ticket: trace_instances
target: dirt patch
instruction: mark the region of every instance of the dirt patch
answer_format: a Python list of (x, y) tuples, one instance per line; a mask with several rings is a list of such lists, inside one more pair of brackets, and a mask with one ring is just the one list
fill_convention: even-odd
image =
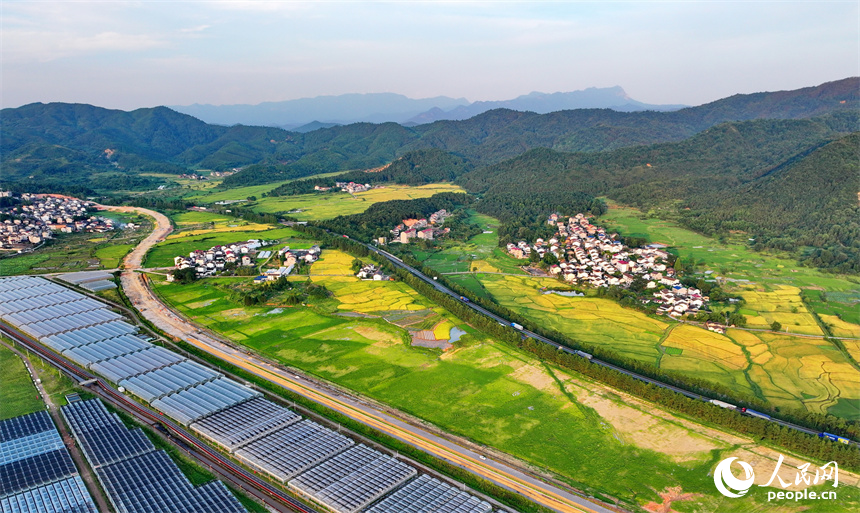
[(702, 494), (694, 493), (683, 493), (681, 487), (670, 487), (661, 492), (657, 493), (663, 500), (661, 504), (650, 502), (644, 506), (644, 510), (656, 513), (672, 513), (675, 511), (671, 507), (672, 502), (689, 500), (700, 497)]
[(509, 377), (530, 385), (541, 391), (550, 393), (557, 396), (561, 393), (557, 384), (545, 369), (540, 368), (530, 365), (523, 365), (510, 374)]
[(706, 461), (710, 456), (710, 450), (726, 448), (727, 445), (711, 438), (694, 433), (685, 427), (669, 422), (665, 419), (642, 411), (636, 408), (615, 402), (604, 396), (578, 387), (571, 387), (574, 394), (581, 403), (592, 408), (615, 429), (620, 436), (621, 441), (665, 454), (678, 462)]
[(379, 347), (390, 347), (399, 344), (400, 340), (389, 333), (385, 332), (373, 327), (365, 326), (353, 327), (353, 331), (370, 340), (374, 341), (373, 345)]

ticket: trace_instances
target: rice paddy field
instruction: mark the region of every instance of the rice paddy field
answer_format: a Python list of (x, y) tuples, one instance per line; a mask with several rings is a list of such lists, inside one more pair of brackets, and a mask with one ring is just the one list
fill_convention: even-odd
[[(475, 271), (469, 274), (451, 274), (447, 277), (479, 296), (492, 299), (522, 315), (584, 343), (613, 350), (625, 356), (750, 393), (777, 406), (804, 407), (816, 413), (829, 413), (852, 419), (860, 419), (860, 371), (854, 362), (860, 362), (860, 326), (856, 307), (860, 300), (860, 287), (850, 278), (829, 275), (794, 265), (792, 261), (752, 251), (738, 243), (720, 243), (667, 222), (642, 215), (639, 211), (614, 205), (599, 222), (626, 235), (638, 235), (675, 247), (683, 259), (699, 263), (699, 269), (726, 278), (723, 288), (744, 298), (741, 312), (747, 317), (750, 331), (734, 329), (723, 335), (619, 306), (615, 301), (594, 297), (569, 297), (542, 293), (544, 288), (562, 286), (557, 280), (525, 276), (506, 276), (489, 273), (507, 272), (493, 253), (498, 240), (481, 233), (482, 241), (471, 240), (460, 249), (451, 247), (436, 253), (418, 254), (425, 264), (442, 272)], [(858, 338), (839, 341), (845, 351), (823, 337), (827, 335)], [(780, 333), (769, 333), (774, 320), (782, 325)]]
[(342, 192), (309, 194), (290, 196), (261, 198), (250, 207), (256, 212), (269, 213), (300, 211), (288, 214), (299, 220), (320, 220), (333, 218), (342, 215), (349, 215), (363, 212), (371, 205), (375, 203), (396, 200), (405, 200), (429, 197), (437, 193), (450, 192), (465, 192), (461, 187), (452, 184), (443, 183), (439, 184), (429, 184), (416, 187), (393, 185), (358, 193), (354, 195)]
[[(703, 426), (563, 370), (543, 364), (531, 356), (495, 342), (470, 328), (463, 344), (447, 352), (410, 346), (404, 330), (377, 318), (342, 316), (347, 312), (376, 312), (389, 306), (393, 297), (380, 300), (375, 293), (364, 293), (365, 303), (341, 303), (341, 299), (356, 300), (354, 282), (340, 274), (352, 259), (336, 251), (323, 251), (323, 259), (312, 265), (311, 276), (334, 292), (334, 297), (312, 306), (287, 308), (270, 305), (246, 307), (230, 300), (215, 278), (184, 285), (153, 281), (159, 295), (185, 315), (264, 355), (316, 375), (418, 417), (488, 447), (494, 447), (550, 471), (586, 493), (637, 511), (652, 502), (662, 503), (659, 493), (676, 486), (695, 497), (671, 504), (675, 512), (729, 512), (767, 511), (764, 492), (739, 502), (728, 502), (715, 491), (710, 473), (718, 460), (741, 451), (759, 469), (773, 468), (778, 454), (749, 440)], [(358, 282), (363, 286), (391, 287), (402, 301), (432, 309), (440, 308), (394, 282)], [(849, 511), (858, 505), (858, 491), (851, 485), (840, 489), (839, 511)], [(831, 511), (811, 501), (789, 504), (784, 511)], [(791, 478), (790, 458), (783, 466), (784, 479)], [(450, 324), (463, 324), (448, 314)]]

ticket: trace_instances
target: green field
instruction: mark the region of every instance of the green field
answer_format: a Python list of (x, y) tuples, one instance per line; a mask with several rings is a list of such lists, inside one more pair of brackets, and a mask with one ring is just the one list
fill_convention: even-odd
[[(293, 179), (259, 185), (232, 188), (225, 190), (218, 189), (213, 191), (211, 188), (201, 192), (194, 192), (186, 196), (185, 199), (198, 201), (201, 203), (213, 203), (218, 201), (245, 200), (249, 197), (254, 196), (260, 198), (264, 194), (284, 184), (299, 180), (314, 178), (323, 178), (335, 176), (344, 173), (348, 171), (341, 171), (316, 175), (299, 179)], [(201, 182), (194, 182), (194, 184), (204, 184), (211, 183), (215, 185), (220, 184), (220, 179), (212, 182), (207, 181)]]
[(333, 218), (340, 215), (349, 215), (363, 212), (371, 205), (375, 203), (396, 200), (405, 200), (429, 197), (435, 194), (445, 192), (466, 192), (458, 186), (447, 184), (429, 184), (415, 187), (393, 185), (389, 185), (379, 189), (374, 189), (353, 195), (341, 192), (308, 194), (291, 196), (262, 198), (255, 202), (251, 208), (256, 212), (267, 213), (287, 212), (301, 210), (301, 212), (291, 213), (290, 216), (299, 220), (320, 220)]
[[(682, 259), (697, 263), (697, 271), (730, 278), (722, 284), (725, 289), (746, 299), (741, 312), (747, 316), (750, 328), (770, 330), (772, 321), (780, 322), (782, 334), (733, 330), (724, 336), (693, 326), (681, 326), (667, 317), (650, 317), (638, 311), (620, 307), (615, 301), (593, 297), (568, 297), (542, 294), (542, 288), (564, 287), (558, 280), (526, 277), (516, 266), (521, 262), (501, 253), (493, 234), (480, 234), (464, 244), (454, 244), (434, 253), (415, 251), (417, 257), (439, 272), (478, 271), (473, 274), (452, 274), (447, 277), (479, 297), (489, 298), (525, 317), (583, 343), (615, 351), (623, 356), (654, 364), (663, 369), (710, 380), (730, 388), (752, 394), (777, 406), (800, 407), (819, 413), (830, 413), (853, 419), (860, 418), (860, 373), (846, 355), (860, 362), (860, 340), (842, 340), (845, 352), (826, 340), (816, 314), (834, 336), (860, 336), (860, 326), (843, 320), (856, 318), (856, 303), (860, 298), (854, 278), (834, 276), (794, 265), (791, 261), (751, 251), (742, 244), (718, 242), (675, 225), (614, 204), (600, 223), (628, 235), (646, 236), (649, 240), (677, 246)], [(476, 222), (491, 228), (494, 219), (475, 215)], [(492, 274), (499, 272), (518, 272), (523, 277)], [(819, 336), (815, 338), (797, 337), (792, 334)]]
[(38, 393), (22, 360), (10, 350), (4, 346), (0, 346), (0, 390), (0, 420), (24, 415), (45, 409), (45, 405)]
[[(398, 282), (362, 282), (346, 277), (318, 277), (336, 296), (309, 307), (254, 306), (244, 307), (230, 300), (219, 284), (227, 280), (209, 279), (185, 285), (154, 281), (158, 294), (187, 316), (268, 357), (332, 381), (434, 423), (440, 427), (550, 469), (582, 491), (608, 500), (623, 496), (620, 506), (638, 510), (649, 501), (660, 501), (657, 492), (673, 486), (702, 495), (690, 501), (672, 505), (676, 511), (749, 511), (749, 507), (766, 508), (762, 498), (728, 504), (715, 491), (709, 473), (715, 463), (736, 448), (737, 439), (657, 411), (654, 407), (557, 368), (545, 366), (529, 355), (493, 342), (478, 332), (464, 338), (465, 344), (448, 353), (409, 346), (405, 331), (378, 318), (341, 317), (338, 313), (346, 311), (369, 312), (390, 304), (388, 300), (378, 300), (375, 293), (363, 293), (364, 302), (342, 303), (337, 298), (358, 298), (344, 291), (353, 285), (381, 286), (402, 295), (425, 306), (433, 306)], [(335, 255), (311, 273), (336, 272), (349, 262), (342, 254), (323, 251)], [(844, 512), (857, 505), (856, 490), (846, 488)], [(810, 501), (810, 511), (827, 511)]]

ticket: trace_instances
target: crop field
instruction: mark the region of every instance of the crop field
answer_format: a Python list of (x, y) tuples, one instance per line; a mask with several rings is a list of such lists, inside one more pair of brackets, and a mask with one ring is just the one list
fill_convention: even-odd
[[(809, 308), (818, 309), (815, 301), (844, 317), (847, 313), (834, 298), (852, 300), (851, 281), (830, 276), (822, 277), (824, 284), (839, 287), (837, 291), (827, 293), (826, 303), (808, 283), (817, 272), (804, 268), (805, 277), (790, 284), (769, 275), (761, 278), (762, 284), (749, 281), (730, 283), (725, 287), (746, 299), (742, 312), (748, 317), (750, 328), (769, 330), (773, 321), (781, 322), (783, 334), (730, 330), (726, 336), (664, 318), (654, 318), (637, 311), (621, 307), (612, 300), (593, 297), (569, 297), (541, 294), (541, 287), (560, 287), (558, 280), (485, 274), (502, 270), (488, 258), (466, 261), (461, 266), (478, 270), (476, 274), (448, 276), (477, 296), (490, 298), (524, 316), (584, 343), (614, 350), (622, 355), (695, 377), (704, 377), (722, 385), (751, 393), (778, 406), (797, 407), (801, 404), (811, 411), (836, 414), (860, 419), (860, 372), (834, 345), (827, 341)], [(633, 226), (648, 235), (653, 230), (662, 237), (653, 240), (674, 244), (700, 244), (707, 258), (713, 258), (706, 249), (709, 239), (659, 220), (638, 218), (627, 212)], [(836, 336), (858, 332), (860, 327), (833, 315), (821, 317)], [(424, 256), (424, 264), (442, 270), (446, 260), (455, 262), (457, 251), (445, 251)], [(842, 340), (848, 353), (860, 358), (860, 341)], [(817, 338), (794, 337), (791, 333), (821, 336)], [(742, 247), (747, 259), (753, 254)], [(813, 300), (802, 301), (802, 293)], [(767, 272), (753, 266), (761, 274)]]
[(549, 328), (554, 329), (584, 343), (611, 349), (628, 357), (657, 364), (662, 353), (658, 348), (669, 323), (654, 319), (634, 310), (623, 308), (610, 299), (586, 297), (570, 297), (541, 293), (539, 287), (557, 287), (561, 284), (553, 278), (536, 279), (528, 277), (483, 275), (481, 282), (500, 304)]
[(402, 282), (365, 281), (354, 277), (351, 268), (352, 257), (340, 251), (328, 250), (323, 252), (320, 259), (311, 266), (312, 281), (324, 286), (333, 293), (339, 302), (338, 309), (362, 313), (375, 313), (380, 314), (388, 311), (409, 310), (422, 310), (432, 307), (423, 297)]
[(246, 221), (228, 216), (205, 212), (190, 211), (172, 215), (171, 217), (176, 226), (176, 230), (167, 237), (168, 240), (194, 236), (206, 233), (249, 232), (264, 231), (270, 229), (271, 225), (256, 223), (250, 223)]
[(21, 358), (4, 346), (0, 346), (0, 367), (3, 371), (2, 379), (0, 379), (0, 396), (2, 400), (0, 404), (0, 421), (10, 418), (31, 413), (45, 409), (45, 405), (41, 399)]
[[(578, 488), (598, 497), (630, 497), (622, 506), (637, 510), (650, 501), (660, 502), (657, 492), (679, 485), (685, 493), (703, 494), (689, 501), (672, 504), (677, 511), (748, 511), (750, 507), (764, 508), (763, 498), (728, 503), (714, 491), (710, 470), (740, 444), (748, 447), (764, 468), (773, 466), (777, 454), (738, 438), (663, 412), (658, 408), (559, 369), (543, 365), (533, 357), (474, 333), (463, 346), (446, 353), (408, 346), (401, 330), (379, 319), (349, 318), (328, 314), (316, 308), (243, 307), (225, 297), (224, 291), (217, 288), (218, 280), (205, 280), (188, 285), (155, 282), (159, 294), (188, 316), (269, 357), (334, 382), (419, 417), (448, 430), (547, 468)], [(856, 493), (846, 486), (846, 511), (850, 511)], [(335, 262), (341, 258), (329, 260), (329, 270), (337, 270)], [(811, 511), (826, 511), (810, 501)]]
[[(344, 171), (316, 175), (297, 179), (293, 179), (259, 185), (232, 188), (225, 190), (207, 190), (203, 192), (195, 192), (186, 196), (186, 199), (198, 201), (202, 203), (213, 203), (219, 201), (244, 200), (251, 196), (260, 197), (264, 194), (284, 184), (299, 180), (311, 178), (322, 178), (334, 176), (344, 173)], [(212, 182), (215, 185), (220, 184), (220, 179)], [(207, 181), (201, 183), (210, 183)]]
[(779, 322), (782, 326), (782, 330), (792, 333), (815, 335), (823, 335), (822, 331), (815, 319), (807, 310), (805, 305), (802, 301), (799, 288), (786, 285), (776, 285), (769, 291), (747, 288), (739, 293), (746, 302), (743, 308), (747, 317), (747, 326), (751, 328), (768, 329), (773, 322)]
[(353, 195), (341, 192), (309, 194), (290, 196), (261, 198), (251, 207), (254, 211), (265, 213), (288, 212), (298, 210), (302, 210), (288, 215), (299, 220), (318, 220), (334, 218), (340, 215), (349, 215), (364, 212), (371, 204), (393, 200), (405, 200), (429, 197), (435, 194), (445, 192), (466, 192), (458, 186), (450, 184), (442, 183), (440, 184), (429, 184), (416, 187), (392, 185), (377, 189), (373, 189)]

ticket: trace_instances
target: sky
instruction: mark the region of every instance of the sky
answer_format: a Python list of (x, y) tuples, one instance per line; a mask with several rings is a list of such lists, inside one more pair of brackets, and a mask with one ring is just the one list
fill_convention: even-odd
[(34, 102), (75, 102), (128, 110), (159, 105), (248, 104), (345, 93), (395, 92), (414, 98), (446, 96), (476, 100), (503, 100), (536, 91), (549, 93), (621, 85), (631, 98), (647, 103), (697, 105), (738, 93), (796, 89), (860, 74), (860, 1), (829, 1), (522, 2), (178, 1), (1, 1), (0, 6), (0, 106), (6, 108)]

